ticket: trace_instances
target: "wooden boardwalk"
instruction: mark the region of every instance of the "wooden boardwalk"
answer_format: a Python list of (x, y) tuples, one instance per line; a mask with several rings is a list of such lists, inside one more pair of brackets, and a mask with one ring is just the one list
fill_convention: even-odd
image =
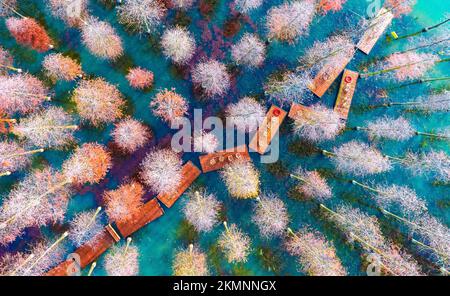
[[(178, 188), (171, 195), (159, 195), (145, 204), (139, 213), (131, 217), (125, 221), (115, 223), (117, 228), (117, 233), (110, 223), (101, 233), (93, 238), (94, 241), (85, 244), (73, 252), (80, 256), (80, 268), (83, 269), (94, 261), (115, 243), (119, 241), (121, 238), (125, 238), (131, 235), (146, 225), (160, 217), (165, 213), (160, 205), (158, 199), (170, 208), (175, 202), (202, 172), (191, 162), (187, 162), (183, 167), (183, 178)], [(66, 260), (46, 273), (47, 276), (63, 276), (70, 275), (74, 272), (70, 270), (74, 264), (72, 260)]]
[(155, 220), (164, 214), (164, 210), (163, 209), (156, 198), (154, 198), (148, 202), (141, 208), (139, 212), (131, 217), (127, 221), (116, 222), (116, 226), (122, 237), (124, 238), (129, 236), (152, 221)]
[(312, 82), (308, 87), (315, 95), (321, 98), (325, 93), (351, 60), (353, 57), (353, 55), (349, 56), (341, 60), (339, 64), (328, 64), (324, 65), (322, 69), (318, 73)]
[[(99, 235), (94, 237), (93, 240), (83, 245), (73, 252), (80, 256), (80, 268), (83, 269), (93, 262), (114, 244), (122, 238), (127, 237), (144, 226), (162, 216), (164, 212), (156, 198), (155, 198), (145, 204), (139, 213), (125, 222), (117, 224), (118, 234), (110, 224), (104, 228), (104, 229)], [(54, 268), (47, 272), (46, 276), (65, 276), (70, 275), (75, 271), (71, 270), (72, 260), (66, 260)]]
[(204, 173), (218, 170), (224, 167), (224, 166), (237, 160), (250, 160), (249, 152), (246, 145), (243, 145), (235, 147), (229, 149), (212, 153), (205, 155), (200, 156), (199, 158), (202, 170)]
[(287, 112), (280, 108), (274, 105), (272, 105), (258, 129), (250, 143), (249, 148), (259, 153), (260, 154), (264, 154), (278, 131), (287, 114)]
[(334, 110), (338, 113), (343, 122), (347, 121), (354, 93), (355, 93), (356, 86), (359, 75), (359, 73), (354, 71), (348, 70), (346, 69), (344, 72), (340, 87), (337, 98), (335, 104)]
[(373, 18), (369, 25), (369, 28), (365, 32), (357, 45), (357, 48), (367, 55), (369, 54), (383, 33), (392, 21), (394, 16), (392, 12), (383, 7), (379, 11), (376, 17)]
[(182, 180), (178, 187), (170, 194), (159, 194), (157, 197), (165, 206), (169, 208), (173, 206), (173, 205), (184, 192), (194, 181), (201, 173), (200, 169), (196, 167), (193, 163), (189, 161), (183, 166), (182, 171), (182, 176), (183, 174)]
[[(91, 241), (85, 244), (80, 247), (74, 252), (80, 256), (80, 268), (83, 269), (87, 266), (93, 262), (116, 242), (107, 229), (105, 228), (101, 233), (93, 238), (96, 241)], [(45, 275), (50, 276), (64, 276), (71, 275), (77, 270), (72, 270), (71, 265), (75, 263), (71, 260), (66, 260), (51, 270)]]

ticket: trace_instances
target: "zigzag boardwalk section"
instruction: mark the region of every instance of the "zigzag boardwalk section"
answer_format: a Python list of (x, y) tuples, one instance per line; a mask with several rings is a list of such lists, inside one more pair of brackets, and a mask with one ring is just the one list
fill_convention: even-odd
[(357, 45), (357, 48), (367, 55), (369, 54), (383, 33), (392, 21), (394, 16), (393, 13), (384, 7), (379, 10), (378, 14), (374, 17), (370, 23), (368, 28), (363, 35), (363, 36)]
[(199, 158), (202, 170), (204, 173), (218, 170), (231, 163), (237, 160), (250, 160), (249, 152), (246, 145), (243, 145), (235, 147), (229, 149), (212, 153), (205, 155), (200, 156)]
[[(117, 222), (116, 225), (118, 232), (110, 224), (104, 228), (104, 230), (91, 241), (82, 246), (73, 252), (80, 256), (80, 268), (83, 269), (93, 262), (115, 243), (121, 240), (122, 236), (124, 238), (129, 236), (149, 223), (155, 220), (164, 214), (164, 211), (156, 198), (154, 198), (143, 206), (138, 214), (136, 214), (125, 221)], [(50, 276), (64, 276), (73, 274), (75, 271), (71, 266), (75, 263), (71, 260), (66, 260), (51, 270), (45, 275)]]
[(169, 208), (173, 206), (173, 205), (178, 199), (185, 191), (195, 180), (201, 173), (200, 169), (194, 165), (190, 160), (182, 168), (182, 180), (178, 187), (174, 189), (172, 193), (166, 194), (159, 194), (157, 197), (165, 206)]
[[(173, 204), (202, 172), (190, 161), (183, 166), (182, 172), (183, 176), (182, 181), (172, 194), (168, 195), (161, 195), (151, 200), (144, 205), (138, 213), (130, 217), (126, 220), (117, 222), (115, 224), (118, 231), (110, 224), (104, 228), (102, 232), (91, 240), (73, 252), (80, 256), (80, 268), (83, 269), (93, 262), (108, 249), (123, 238), (127, 237), (151, 222), (162, 216), (164, 212), (163, 208), (159, 205), (158, 199), (162, 201), (169, 209)], [(46, 273), (47, 276), (65, 276), (73, 274), (74, 270), (72, 266), (75, 263), (71, 260), (66, 260)]]
[(287, 112), (280, 108), (274, 105), (272, 105), (251, 141), (249, 145), (249, 148), (259, 153), (260, 154), (264, 154), (267, 150), (271, 142), (277, 133), (279, 129), (287, 114)]
[(354, 95), (359, 74), (358, 72), (353, 71), (346, 69), (344, 72), (340, 87), (337, 98), (335, 104), (334, 109), (339, 115), (343, 123), (347, 121), (352, 101)]

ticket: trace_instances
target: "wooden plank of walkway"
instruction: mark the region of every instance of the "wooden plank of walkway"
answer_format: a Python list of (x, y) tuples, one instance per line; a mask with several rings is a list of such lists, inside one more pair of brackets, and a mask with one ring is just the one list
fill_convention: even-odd
[(156, 197), (167, 207), (170, 208), (178, 199), (184, 192), (194, 181), (201, 173), (200, 169), (195, 166), (190, 160), (183, 166), (182, 171), (182, 180), (178, 187), (171, 193), (167, 194), (160, 194)]
[(315, 95), (321, 98), (329, 88), (339, 75), (342, 72), (353, 57), (353, 55), (349, 55), (341, 60), (339, 64), (331, 64), (329, 63), (324, 65), (323, 67), (318, 73), (312, 82), (308, 87)]
[[(108, 231), (107, 232), (106, 227), (100, 234), (94, 237), (95, 241), (92, 241), (83, 245), (77, 249), (74, 253), (78, 254), (80, 258), (80, 266), (82, 270), (91, 263), (93, 262), (108, 249), (115, 243), (115, 241)], [(73, 260), (66, 260), (51, 270), (45, 275), (50, 276), (62, 276), (69, 275), (74, 272), (70, 270), (71, 264), (73, 264)]]
[(288, 117), (292, 119), (305, 118), (313, 111), (311, 108), (300, 104), (292, 103), (288, 116)]
[(287, 114), (287, 112), (280, 108), (274, 105), (272, 105), (258, 129), (250, 143), (249, 148), (259, 153), (260, 154), (264, 154), (278, 131)]
[(368, 55), (371, 51), (383, 33), (392, 21), (394, 16), (392, 12), (383, 7), (379, 11), (376, 17), (370, 22), (369, 27), (365, 32), (362, 37), (357, 46), (362, 52)]
[(344, 72), (340, 87), (337, 98), (335, 104), (334, 110), (338, 113), (341, 119), (346, 122), (348, 118), (349, 113), (352, 101), (354, 95), (359, 74), (358, 72), (353, 71), (346, 69)]
[(250, 160), (250, 158), (246, 144), (240, 146), (234, 147), (229, 149), (212, 153), (205, 155), (200, 156), (199, 159), (201, 166), (202, 170), (204, 173), (218, 170), (222, 168), (226, 165), (236, 160)]
[(128, 219), (124, 221), (116, 222), (117, 228), (123, 238), (125, 238), (129, 236), (138, 230), (154, 220), (158, 218), (164, 214), (164, 210), (163, 209), (156, 198), (154, 198), (148, 202), (141, 208), (139, 212)]

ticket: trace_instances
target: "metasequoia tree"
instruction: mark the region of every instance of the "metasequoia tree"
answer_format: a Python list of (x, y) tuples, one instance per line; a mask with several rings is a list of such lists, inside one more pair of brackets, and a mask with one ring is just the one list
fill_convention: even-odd
[(147, 154), (142, 163), (141, 164), (141, 171), (140, 175), (143, 182), (158, 194), (162, 194), (169, 193), (178, 186), (182, 179), (182, 175), (181, 171), (182, 167), (182, 161), (180, 156), (170, 149), (162, 149), (160, 150), (155, 150)]
[(219, 141), (215, 135), (214, 133), (210, 132), (200, 131), (202, 132), (197, 132), (194, 134), (193, 141), (194, 152), (211, 153), (217, 151), (217, 149), (219, 145)]
[(234, 0), (234, 4), (237, 10), (241, 13), (247, 13), (259, 7), (260, 7), (263, 2), (263, 0)]
[(338, 147), (333, 149), (333, 152), (322, 150), (323, 154), (332, 158), (337, 170), (342, 173), (348, 173), (360, 176), (382, 173), (388, 171), (392, 168), (391, 160), (382, 154), (375, 148), (364, 143), (353, 140)]
[(168, 58), (172, 60), (176, 64), (184, 64), (188, 63), (193, 56), (196, 48), (195, 40), (190, 32), (185, 28), (177, 26), (166, 30), (161, 38), (161, 45), (163, 50), (163, 54)]
[(26, 73), (22, 74), (17, 74), (9, 76), (0, 76), (0, 110), (6, 114), (11, 115), (17, 112), (25, 114), (33, 112), (39, 109), (44, 102), (50, 100), (50, 91), (40, 80), (29, 74)]
[(69, 239), (73, 242), (76, 247), (79, 247), (87, 243), (90, 244), (94, 244), (97, 236), (100, 235), (103, 230), (104, 226), (101, 221), (99, 215), (101, 207), (96, 210), (87, 211), (77, 214), (70, 223)]
[(153, 72), (144, 69), (139, 67), (137, 67), (135, 68), (130, 69), (126, 77), (131, 87), (138, 89), (143, 89), (153, 86), (154, 76)]
[(79, 147), (75, 151), (63, 164), (63, 173), (68, 181), (74, 185), (82, 185), (86, 183), (94, 184), (100, 182), (105, 177), (111, 166), (111, 156), (104, 146), (96, 143), (86, 143)]
[(122, 95), (117, 87), (100, 78), (89, 80), (82, 80), (74, 91), (73, 93), (72, 100), (76, 103), (76, 107), (80, 117), (96, 126), (106, 123), (114, 122), (117, 119), (122, 117), (125, 102)]
[(413, 100), (405, 102), (389, 102), (383, 105), (385, 107), (403, 107), (415, 109), (429, 113), (440, 112), (445, 112), (450, 111), (450, 91), (444, 91), (436, 94), (432, 94), (428, 96), (420, 96), (417, 100)]
[(414, 79), (421, 78), (437, 63), (449, 61), (449, 59), (440, 59), (437, 55), (428, 53), (406, 52), (401, 53), (394, 53), (389, 56), (375, 65), (375, 71), (362, 73), (360, 77), (366, 78), (381, 75), (385, 77), (393, 79), (397, 81), (404, 81), (410, 79)]
[(320, 232), (306, 228), (299, 229), (295, 234), (289, 227), (287, 238), (285, 242), (285, 247), (290, 254), (297, 257), (300, 270), (305, 273), (312, 276), (345, 276), (347, 273), (336, 253), (334, 246), (329, 242), (325, 238)]
[(74, 124), (74, 120), (72, 116), (59, 107), (52, 106), (38, 113), (35, 113), (28, 117), (20, 120), (20, 122), (12, 127), (11, 132), (20, 138), (25, 140), (29, 144), (37, 147), (46, 148), (58, 148), (66, 146), (74, 141), (74, 131), (77, 130), (78, 126)]
[(320, 104), (317, 104), (310, 107), (310, 111), (302, 113), (302, 116), (298, 116), (294, 118), (293, 128), (295, 133), (299, 136), (313, 142), (319, 142), (334, 139), (342, 129), (341, 119), (339, 114), (333, 110), (326, 107)]
[(52, 41), (46, 32), (45, 29), (32, 18), (26, 17), (11, 17), (6, 20), (6, 26), (9, 31), (19, 44), (29, 47), (40, 52), (44, 52), (52, 48), (53, 48)]
[(184, 250), (183, 249), (177, 252), (173, 261), (173, 274), (176, 276), (207, 276), (208, 274), (207, 259), (206, 255), (202, 252), (196, 247), (191, 244), (188, 249)]
[(42, 65), (47, 76), (51, 78), (52, 80), (56, 81), (58, 80), (71, 81), (76, 79), (82, 77), (83, 73), (80, 64), (76, 61), (69, 57), (64, 56), (59, 53), (54, 53), (46, 56), (43, 61)]
[(259, 195), (259, 173), (252, 163), (249, 161), (236, 161), (225, 166), (221, 172), (222, 177), (226, 185), (231, 196), (237, 198), (242, 199), (253, 198)]
[(216, 196), (205, 191), (194, 191), (189, 193), (188, 194), (188, 200), (184, 206), (183, 211), (185, 217), (187, 221), (193, 225), (198, 232), (207, 232), (211, 231), (213, 227), (217, 224), (219, 220), (219, 212), (223, 203), (217, 200)]
[(361, 130), (367, 133), (371, 139), (381, 138), (398, 141), (403, 141), (408, 140), (417, 135), (428, 136), (426, 137), (442, 138), (446, 139), (450, 138), (450, 130), (446, 129), (441, 132), (436, 133), (424, 132), (418, 131), (414, 129), (409, 121), (403, 117), (392, 118), (385, 116), (372, 121), (366, 122), (366, 127), (356, 127), (356, 130)]
[(140, 183), (133, 181), (123, 184), (118, 188), (114, 190), (106, 191), (104, 194), (104, 201), (106, 205), (106, 209), (105, 210), (108, 216), (110, 221), (120, 222), (124, 222), (130, 219), (134, 216), (139, 213), (143, 205), (143, 197), (145, 193), (144, 187)]
[(111, 25), (106, 22), (101, 21), (94, 17), (90, 17), (85, 21), (83, 21), (81, 28), (81, 39), (82, 41), (92, 54), (101, 58), (114, 60), (123, 54), (123, 49), (122, 42), (119, 36)]
[(380, 266), (383, 272), (391, 275), (400, 276), (415, 276), (423, 274), (420, 267), (413, 257), (393, 243), (385, 239), (383, 235), (378, 221), (374, 216), (370, 216), (362, 212), (358, 209), (345, 206), (341, 206), (334, 212), (322, 204), (321, 209), (325, 211), (328, 218), (336, 224), (337, 228), (343, 232), (349, 242), (357, 243), (367, 255), (374, 254), (377, 258), (377, 262)]
[(266, 46), (255, 34), (245, 33), (239, 41), (231, 47), (231, 54), (232, 58), (237, 65), (242, 65), (246, 66), (250, 68), (255, 68), (260, 67), (263, 63), (265, 58), (266, 52)]
[(307, 171), (300, 167), (292, 174), (290, 174), (290, 177), (298, 181), (298, 183), (295, 188), (298, 192), (304, 196), (309, 199), (316, 199), (322, 201), (328, 199), (332, 197), (332, 191), (325, 178), (321, 177), (317, 171)]
[(230, 76), (228, 73), (224, 64), (215, 60), (207, 60), (197, 64), (192, 71), (192, 80), (195, 85), (201, 88), (204, 96), (208, 98), (212, 98), (218, 96), (223, 96), (228, 90), (230, 86)]
[(68, 181), (64, 175), (49, 168), (45, 168), (42, 170), (38, 170), (31, 173), (12, 190), (4, 200), (0, 210), (0, 245), (6, 245), (14, 241), (17, 237), (21, 236), (26, 228), (34, 226), (39, 227), (63, 221), (66, 213), (69, 198), (71, 194)]
[(106, 271), (109, 276), (134, 276), (138, 275), (139, 271), (139, 264), (138, 260), (139, 254), (137, 247), (130, 245), (132, 239), (128, 237), (126, 245), (120, 246), (114, 245), (106, 255), (104, 261), (104, 266)]
[(225, 110), (226, 114), (226, 120), (230, 122), (234, 126), (241, 132), (246, 133), (246, 132), (250, 133), (255, 132), (263, 121), (265, 117), (266, 113), (266, 108), (251, 97), (244, 97), (236, 103), (229, 104)]
[(251, 241), (249, 236), (244, 233), (234, 224), (228, 226), (226, 222), (224, 222), (225, 230), (221, 234), (219, 238), (218, 245), (223, 251), (229, 263), (246, 262), (248, 256), (250, 252), (250, 245)]
[(281, 41), (293, 42), (302, 35), (306, 34), (316, 11), (316, 0), (295, 0), (297, 1), (286, 2), (278, 6), (275, 6), (270, 9), (267, 14), (267, 21), (266, 25), (268, 32), (268, 39), (277, 39)]
[(391, 211), (403, 214), (409, 217), (416, 217), (421, 215), (427, 211), (427, 206), (425, 201), (417, 196), (414, 190), (410, 189), (409, 187), (396, 185), (382, 185), (372, 186), (361, 183), (355, 180), (352, 180), (352, 184), (357, 185), (369, 191), (372, 197), (381, 208)]
[(114, 129), (111, 133), (114, 142), (123, 152), (128, 153), (133, 153), (138, 149), (144, 146), (152, 137), (152, 132), (147, 126), (140, 122), (132, 118), (129, 118), (122, 120), (115, 124)]
[(87, 8), (88, 4), (88, 0), (78, 0), (74, 1), (62, 0), (49, 0), (48, 3), (50, 10), (51, 14), (57, 18), (65, 22), (68, 26), (73, 27), (78, 27), (82, 25), (82, 20), (88, 17), (88, 13)]
[(174, 89), (170, 90), (165, 89), (159, 92), (158, 92), (154, 99), (150, 102), (150, 107), (155, 115), (162, 118), (165, 122), (171, 123), (175, 121), (179, 118), (187, 114), (188, 108), (188, 104), (185, 98), (180, 95), (176, 93)]
[(33, 245), (28, 252), (8, 253), (0, 259), (0, 275), (7, 276), (42, 276), (61, 261), (64, 257), (65, 253), (65, 249), (61, 243), (67, 237), (68, 233), (66, 231), (63, 235), (54, 241), (47, 239), (45, 239)]
[(161, 23), (166, 14), (167, 9), (162, 1), (158, 0), (124, 0), (122, 4), (118, 6), (117, 10), (119, 21), (130, 29), (134, 31), (142, 33), (142, 32), (151, 33), (156, 30)]
[(257, 202), (254, 208), (254, 213), (252, 217), (252, 221), (256, 224), (259, 230), (262, 237), (269, 238), (280, 236), (283, 234), (286, 229), (289, 222), (289, 215), (286, 206), (283, 201), (273, 194), (264, 194), (257, 197)]
[(30, 164), (32, 155), (39, 153), (41, 153), (45, 150), (41, 148), (32, 150), (28, 150), (23, 147), (15, 141), (6, 140), (4, 141), (0, 141), (0, 172), (8, 175), (13, 172), (20, 170), (24, 168)]

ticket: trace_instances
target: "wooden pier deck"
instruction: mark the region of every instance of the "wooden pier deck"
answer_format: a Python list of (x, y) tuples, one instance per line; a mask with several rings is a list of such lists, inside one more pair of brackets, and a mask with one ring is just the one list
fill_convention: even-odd
[(199, 158), (202, 170), (204, 173), (218, 170), (224, 167), (224, 166), (237, 160), (250, 160), (249, 152), (246, 145), (243, 145), (235, 147), (229, 149), (212, 153), (205, 155), (200, 156)]
[(346, 69), (344, 72), (340, 87), (337, 98), (335, 104), (334, 109), (339, 115), (343, 122), (347, 121), (352, 101), (355, 91), (359, 74), (358, 72), (353, 71)]
[(168, 194), (159, 194), (157, 197), (165, 206), (169, 208), (173, 206), (173, 205), (184, 192), (194, 181), (201, 173), (200, 169), (196, 167), (193, 163), (189, 161), (183, 166), (182, 171), (182, 181), (176, 189), (172, 193)]
[(258, 129), (250, 143), (249, 148), (259, 153), (260, 154), (264, 154), (278, 131), (287, 114), (287, 112), (280, 108), (274, 105), (272, 105)]
[(357, 45), (357, 48), (367, 55), (369, 54), (383, 33), (392, 21), (394, 16), (392, 12), (383, 7), (379, 11), (377, 15), (373, 19), (370, 23), (368, 28), (363, 35), (361, 39)]
[(125, 221), (117, 222), (116, 223), (117, 228), (123, 238), (130, 236), (132, 234), (149, 223), (155, 220), (164, 214), (164, 210), (163, 209), (156, 198), (154, 198), (145, 204), (138, 213), (134, 215)]
[[(164, 212), (157, 199), (155, 198), (145, 204), (139, 213), (125, 222), (120, 223), (116, 223), (117, 228), (119, 233), (117, 233), (111, 225), (106, 226), (102, 232), (98, 236), (94, 237), (95, 241), (89, 242), (83, 245), (73, 252), (80, 256), (80, 267), (83, 269), (94, 261), (115, 243), (121, 239), (129, 236), (149, 223), (155, 220), (164, 214)], [(72, 262), (71, 260), (66, 260), (54, 268), (47, 272), (46, 276), (64, 276), (71, 275), (72, 271), (70, 269)]]
[(315, 95), (321, 98), (329, 88), (351, 60), (354, 56), (352, 55), (340, 60), (340, 64), (328, 64), (324, 65), (322, 69), (318, 73), (312, 82), (308, 87)]

